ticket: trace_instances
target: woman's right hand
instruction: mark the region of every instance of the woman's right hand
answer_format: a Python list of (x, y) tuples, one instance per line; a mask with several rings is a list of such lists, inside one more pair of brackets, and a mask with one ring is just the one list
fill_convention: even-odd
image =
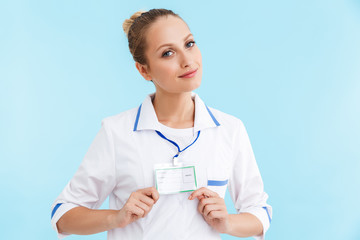
[(115, 216), (115, 221), (116, 227), (122, 228), (135, 221), (146, 216), (151, 210), (153, 205), (156, 203), (159, 198), (159, 194), (157, 190), (153, 187), (148, 188), (140, 189), (132, 193), (122, 209), (119, 210)]

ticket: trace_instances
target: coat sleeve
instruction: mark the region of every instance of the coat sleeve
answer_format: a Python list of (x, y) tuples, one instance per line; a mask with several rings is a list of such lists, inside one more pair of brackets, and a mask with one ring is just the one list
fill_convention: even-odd
[(73, 177), (52, 205), (51, 224), (58, 234), (58, 238), (63, 238), (70, 234), (63, 233), (59, 233), (56, 224), (63, 214), (75, 207), (82, 206), (93, 209), (98, 209), (114, 188), (116, 181), (115, 167), (114, 150), (114, 146), (112, 137), (107, 120), (102, 120), (102, 126), (87, 152), (79, 168)]
[(256, 162), (249, 138), (243, 123), (239, 119), (238, 129), (235, 135), (234, 142), (234, 149), (233, 166), (231, 176), (229, 180), (229, 192), (238, 213), (249, 213), (254, 215), (261, 221), (264, 230), (262, 235), (255, 236), (255, 239), (259, 240), (265, 238), (265, 234), (268, 229), (269, 228), (272, 216), (272, 207), (266, 203), (268, 196), (264, 191), (263, 182)]

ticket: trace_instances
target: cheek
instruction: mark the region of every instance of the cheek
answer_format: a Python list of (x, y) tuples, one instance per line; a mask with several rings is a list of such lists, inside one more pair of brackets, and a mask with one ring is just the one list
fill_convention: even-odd
[(165, 64), (161, 67), (161, 71), (162, 77), (167, 78), (165, 79), (169, 79), (169, 77), (173, 76), (177, 76), (177, 71), (176, 64), (169, 62), (166, 64)]
[(157, 79), (158, 83), (164, 86), (168, 85), (173, 83), (173, 78), (175, 78), (176, 77), (178, 72), (177, 71), (176, 65), (169, 62), (165, 63), (167, 64), (158, 64), (156, 67), (156, 72), (155, 76)]
[(196, 59), (201, 62), (202, 61), (202, 57), (201, 52), (199, 48), (194, 49), (196, 50), (195, 53)]

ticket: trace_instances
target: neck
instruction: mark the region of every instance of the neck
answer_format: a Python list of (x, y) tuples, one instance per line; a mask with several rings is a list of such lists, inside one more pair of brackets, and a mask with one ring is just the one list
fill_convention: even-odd
[(194, 126), (195, 106), (194, 102), (191, 97), (191, 92), (173, 94), (160, 92), (161, 91), (157, 91), (153, 100), (153, 105), (159, 122), (169, 127), (176, 128), (189, 128)]

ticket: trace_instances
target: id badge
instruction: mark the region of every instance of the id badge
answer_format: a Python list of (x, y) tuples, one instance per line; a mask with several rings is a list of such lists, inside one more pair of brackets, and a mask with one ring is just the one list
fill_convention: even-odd
[(171, 164), (167, 164), (165, 165), (156, 165), (154, 169), (155, 175), (155, 180), (156, 188), (160, 194), (172, 194), (177, 193), (188, 192), (193, 191), (197, 189), (197, 185), (196, 174), (195, 166), (190, 165), (186, 166), (178, 165), (180, 166), (175, 166)]

